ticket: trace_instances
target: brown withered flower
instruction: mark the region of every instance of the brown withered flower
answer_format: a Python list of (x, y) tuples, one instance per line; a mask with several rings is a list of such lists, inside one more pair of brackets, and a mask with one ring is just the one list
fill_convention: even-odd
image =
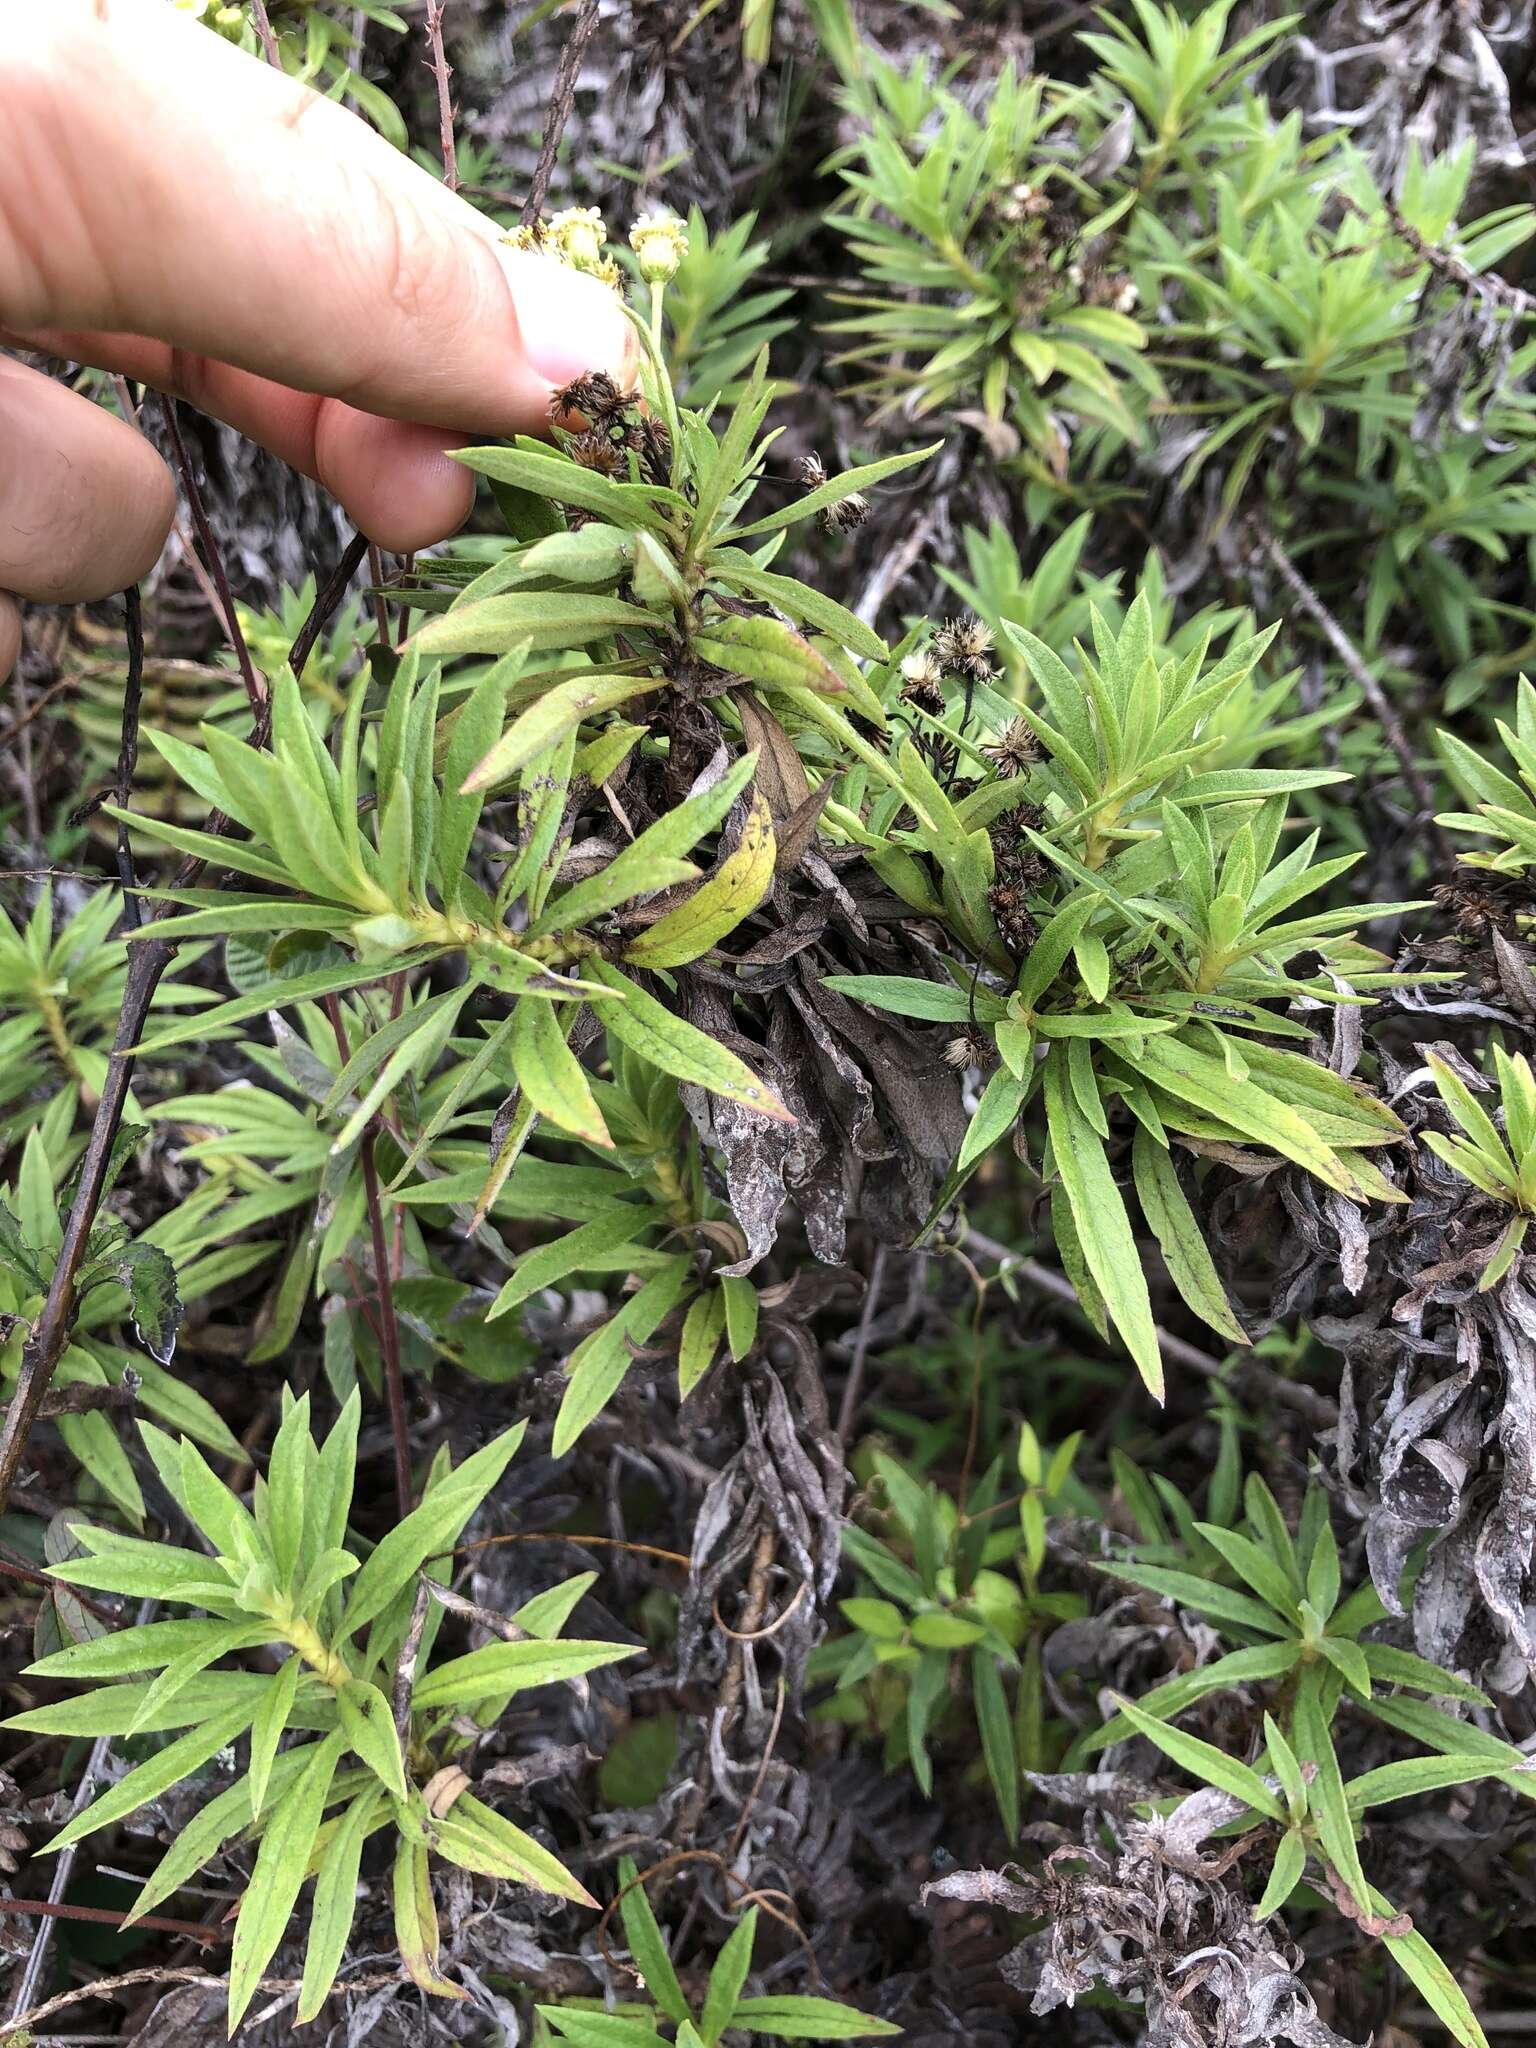
[(1031, 726), (1022, 716), (1016, 716), (994, 740), (984, 745), (982, 751), (993, 764), (999, 778), (1009, 779), (1025, 773), (1041, 757), (1039, 741)]
[(924, 759), (935, 778), (946, 788), (953, 782), (959, 766), (959, 749), (955, 742), (941, 732), (925, 731), (917, 735), (914, 743), (919, 754)]
[(945, 1045), (943, 1056), (945, 1064), (957, 1070), (990, 1063), (994, 1056), (990, 1040), (979, 1028), (967, 1025)]
[(582, 375), (557, 390), (550, 402), (550, 417), (556, 422), (575, 414), (587, 421), (589, 431), (610, 432), (614, 427), (626, 425), (633, 400), (607, 372), (593, 371)]
[(1434, 885), (1429, 892), (1440, 909), (1455, 920), (1456, 933), (1463, 938), (1485, 939), (1494, 932), (1509, 940), (1517, 936), (1520, 916), (1529, 916), (1536, 905), (1530, 887), (1522, 878), (1458, 866), (1449, 881)]
[(945, 708), (941, 668), (931, 650), (923, 649), (908, 655), (901, 663), (902, 684), (899, 696), (903, 702), (934, 716), (940, 716)]
[(602, 475), (614, 477), (623, 475), (623, 449), (601, 432), (587, 432), (569, 444), (567, 451), (575, 462)]
[(863, 495), (855, 492), (822, 508), (818, 515), (818, 522), (824, 532), (831, 534), (851, 532), (863, 524), (869, 516), (869, 502)]
[(993, 646), (992, 632), (978, 618), (948, 619), (933, 636), (933, 653), (945, 672), (961, 674), (973, 683), (989, 680), (995, 674), (990, 657)]
[(1027, 832), (1040, 830), (1044, 820), (1044, 811), (1040, 805), (1027, 801), (1022, 801), (1009, 810), (1000, 814), (992, 823), (991, 832), (994, 847), (1001, 853), (1016, 854), (1027, 842)]
[(672, 460), (672, 441), (668, 431), (661, 421), (647, 415), (633, 425), (626, 438), (626, 445), (637, 454), (643, 480), (656, 485), (664, 485), (670, 477)]
[(989, 887), (987, 901), (1005, 946), (1017, 959), (1027, 955), (1038, 936), (1038, 925), (1027, 906), (1025, 889), (1016, 881), (1000, 880)]

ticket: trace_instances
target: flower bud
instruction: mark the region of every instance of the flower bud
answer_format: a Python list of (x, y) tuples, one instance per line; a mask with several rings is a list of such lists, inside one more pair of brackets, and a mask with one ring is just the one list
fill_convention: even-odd
[(665, 211), (641, 215), (630, 228), (629, 242), (638, 259), (642, 278), (649, 284), (664, 284), (672, 279), (688, 249), (688, 237), (683, 221)]
[(605, 263), (606, 226), (599, 208), (568, 208), (553, 216), (546, 230), (546, 244), (553, 246), (557, 253), (576, 269), (591, 273), (601, 273)]

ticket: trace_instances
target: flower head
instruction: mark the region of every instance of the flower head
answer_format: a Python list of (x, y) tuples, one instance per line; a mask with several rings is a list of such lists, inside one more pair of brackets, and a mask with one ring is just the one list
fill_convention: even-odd
[(906, 655), (901, 664), (902, 684), (900, 693), (902, 700), (934, 715), (942, 714), (945, 704), (940, 665), (930, 649), (925, 648)]
[(1040, 758), (1040, 745), (1034, 730), (1021, 715), (1013, 719), (993, 740), (983, 746), (983, 751), (993, 763), (998, 777), (1006, 779), (1019, 775)]
[(947, 620), (935, 634), (932, 645), (936, 657), (946, 672), (961, 672), (975, 681), (986, 681), (993, 673), (989, 657), (993, 644), (991, 631), (979, 619), (971, 618)]
[(554, 215), (545, 229), (546, 246), (552, 246), (558, 255), (576, 269), (601, 275), (609, 261), (604, 254), (607, 231), (601, 211), (594, 207), (566, 209)]
[(642, 278), (649, 284), (666, 283), (674, 277), (683, 258), (688, 253), (688, 236), (684, 222), (664, 210), (641, 215), (632, 225), (629, 236), (630, 245), (638, 259)]

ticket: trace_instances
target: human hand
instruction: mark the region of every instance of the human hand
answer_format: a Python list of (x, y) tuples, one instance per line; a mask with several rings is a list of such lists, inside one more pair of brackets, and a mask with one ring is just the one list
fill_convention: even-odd
[[(552, 390), (588, 369), (623, 373), (631, 348), (627, 319), (610, 288), (549, 258), (503, 246), (495, 227), (343, 109), (239, 52), (157, 0), (0, 0), (0, 340), (139, 378), (222, 419), (328, 487), (363, 531), (389, 551), (408, 552), (444, 538), (468, 515), (474, 479), (444, 453), (470, 437), (541, 431)], [(155, 562), (174, 515), (174, 486), (159, 456), (132, 427), (59, 384), (0, 354), (0, 679), (9, 673), (19, 645), (18, 597), (58, 603), (100, 598), (139, 580)]]

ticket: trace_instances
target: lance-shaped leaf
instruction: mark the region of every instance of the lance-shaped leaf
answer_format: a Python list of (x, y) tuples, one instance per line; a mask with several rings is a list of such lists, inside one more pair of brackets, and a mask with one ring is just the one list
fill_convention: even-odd
[(593, 963), (593, 976), (624, 997), (624, 1003), (604, 1010), (604, 1024), (613, 1036), (661, 1071), (747, 1107), (770, 1119), (792, 1124), (796, 1120), (777, 1095), (732, 1052), (662, 1005), (607, 963)]
[(650, 675), (625, 676), (583, 671), (552, 687), (517, 718), (497, 742), (477, 760), (459, 785), (464, 792), (478, 792), (510, 777), (567, 732), (575, 730), (586, 719), (662, 687), (662, 680)]
[(716, 667), (765, 688), (787, 690), (804, 687), (824, 695), (843, 694), (846, 685), (831, 665), (797, 630), (775, 617), (725, 614), (708, 622), (694, 637), (694, 653)]
[(1044, 1067), (1044, 1095), (1054, 1163), (1071, 1210), (1082, 1255), (1107, 1310), (1154, 1398), (1162, 1400), (1164, 1383), (1162, 1361), (1146, 1283), (1124, 1202), (1111, 1172), (1102, 1140), (1081, 1109), (1070, 1083), (1064, 1053), (1053, 1047)]
[(713, 872), (681, 905), (668, 912), (626, 947), (625, 960), (630, 964), (648, 968), (672, 968), (697, 959), (731, 931), (760, 904), (772, 883), (777, 850), (769, 808), (762, 794), (755, 790), (737, 847), (719, 862)]

